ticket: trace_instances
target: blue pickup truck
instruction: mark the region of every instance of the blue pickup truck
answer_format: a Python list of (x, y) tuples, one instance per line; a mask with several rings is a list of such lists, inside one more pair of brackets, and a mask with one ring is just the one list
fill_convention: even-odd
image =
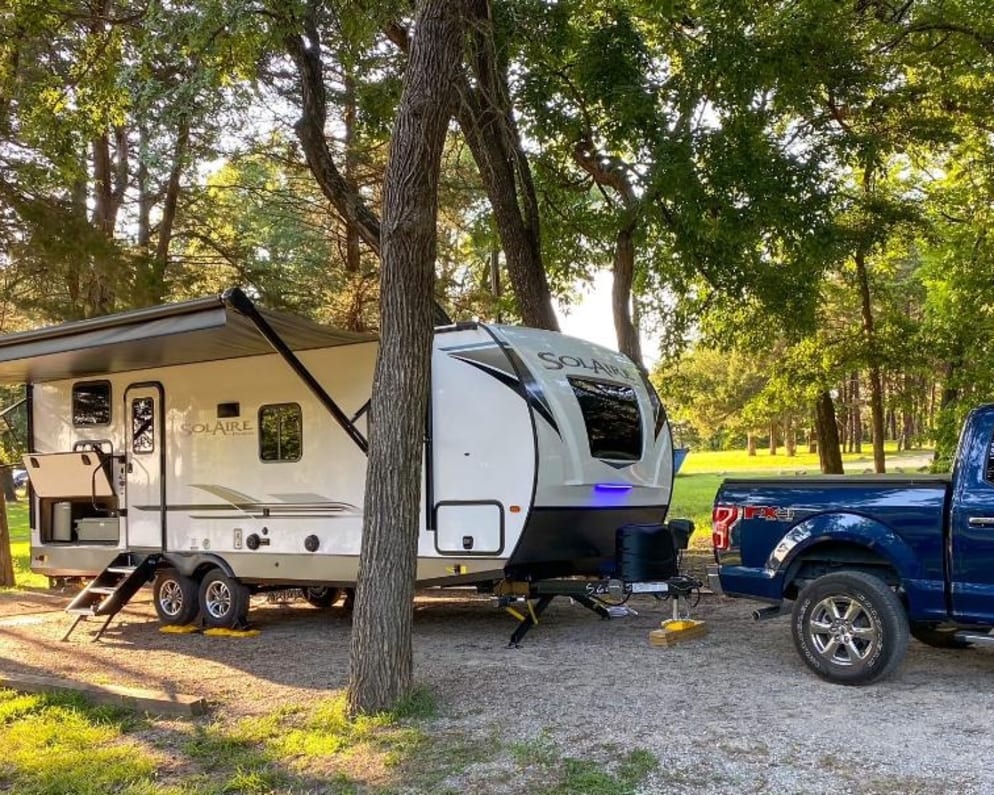
[(903, 659), (911, 636), (934, 647), (959, 648), (994, 642), (994, 404), (974, 409), (963, 428), (952, 475), (800, 477), (788, 480), (726, 479), (717, 495), (712, 516), (712, 539), (717, 568), (709, 572), (712, 585), (727, 594), (771, 603), (755, 613), (758, 619), (786, 612), (785, 600), (793, 600), (792, 633), (799, 655), (816, 674), (831, 682), (854, 685), (870, 684), (893, 671)]

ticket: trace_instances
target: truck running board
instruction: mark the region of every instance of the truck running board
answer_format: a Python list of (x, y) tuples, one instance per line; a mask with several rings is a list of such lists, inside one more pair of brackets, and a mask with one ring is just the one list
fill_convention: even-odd
[(157, 554), (138, 556), (130, 552), (118, 554), (111, 563), (78, 594), (66, 608), (66, 612), (77, 617), (61, 641), (67, 641), (79, 623), (89, 617), (96, 616), (105, 617), (105, 621), (92, 640), (97, 641), (112, 619), (153, 576), (161, 556)]
[(994, 646), (994, 635), (969, 631), (960, 631), (955, 633), (955, 640), (965, 642), (975, 645)]

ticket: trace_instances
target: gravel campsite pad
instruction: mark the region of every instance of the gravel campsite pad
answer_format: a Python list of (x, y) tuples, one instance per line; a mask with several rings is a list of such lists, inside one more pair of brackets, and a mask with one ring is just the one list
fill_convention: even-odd
[[(416, 679), (433, 693), (439, 706), (426, 731), (494, 750), (468, 762), (444, 782), (446, 790), (472, 792), (530, 792), (527, 756), (506, 749), (536, 748), (560, 758), (590, 760), (606, 766), (637, 748), (648, 752), (659, 764), (637, 785), (640, 792), (914, 793), (994, 791), (994, 769), (985, 763), (994, 756), (994, 653), (985, 650), (939, 651), (913, 641), (905, 663), (892, 678), (868, 688), (846, 688), (821, 682), (805, 669), (794, 651), (786, 618), (754, 623), (751, 604), (705, 595), (693, 615), (708, 622), (710, 634), (671, 648), (650, 647), (646, 637), (670, 611), (669, 604), (638, 596), (629, 603), (639, 614), (605, 621), (565, 599), (555, 601), (518, 650), (505, 647), (514, 622), (486, 597), (458, 592), (423, 592), (417, 599), (414, 627)], [(0, 670), (8, 674), (45, 674), (87, 682), (151, 688), (206, 697), (216, 720), (232, 721), (311, 701), (345, 685), (350, 617), (341, 607), (320, 611), (300, 600), (279, 606), (255, 596), (251, 618), (261, 635), (249, 639), (162, 634), (144, 592), (117, 617), (99, 643), (89, 642), (96, 623), (81, 627), (68, 643), (59, 642), (71, 620), (59, 610), (66, 600), (23, 592), (0, 593)]]

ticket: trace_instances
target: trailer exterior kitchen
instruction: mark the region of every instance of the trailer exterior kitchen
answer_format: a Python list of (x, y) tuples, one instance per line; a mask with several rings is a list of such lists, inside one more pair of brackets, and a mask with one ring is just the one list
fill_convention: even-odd
[[(219, 296), (128, 312), (0, 337), (0, 382), (27, 384), (32, 570), (51, 576), (96, 576), (77, 601), (79, 610), (103, 615), (153, 577), (155, 610), (164, 623), (187, 623), (199, 614), (212, 626), (236, 626), (244, 622), (250, 591), (272, 587), (301, 587), (316, 603), (356, 580), (362, 525), (369, 404), (377, 346), (375, 336), (341, 331), (258, 307), (237, 288)], [(553, 332), (468, 322), (439, 328), (434, 337), (417, 568), (420, 585), (476, 584), (487, 589), (504, 580), (534, 581), (557, 576), (614, 576), (616, 530), (626, 524), (662, 523), (669, 506), (673, 474), (672, 440), (664, 411), (651, 385), (624, 355)]]

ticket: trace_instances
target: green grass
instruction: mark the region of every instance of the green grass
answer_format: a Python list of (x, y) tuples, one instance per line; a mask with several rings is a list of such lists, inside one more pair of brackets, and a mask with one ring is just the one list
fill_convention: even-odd
[[(690, 545), (692, 549), (710, 549), (710, 523), (713, 500), (724, 477), (748, 474), (770, 478), (820, 472), (817, 454), (806, 453), (806, 447), (794, 457), (785, 456), (782, 447), (780, 455), (770, 456), (767, 449), (758, 450), (756, 456), (749, 456), (745, 450), (721, 451), (691, 451), (674, 481), (674, 487), (669, 517), (674, 518), (688, 518), (694, 521), (696, 529)], [(887, 467), (890, 472), (906, 472), (917, 471), (921, 468), (920, 461), (931, 455), (930, 449), (898, 452), (891, 442), (887, 450)], [(859, 473), (872, 468), (872, 453), (866, 444), (862, 454), (844, 454), (843, 460), (848, 474)]]
[[(683, 464), (680, 471), (685, 474), (765, 471), (772, 474), (819, 471), (819, 461), (817, 453), (807, 453), (807, 445), (799, 445), (795, 457), (786, 456), (785, 447), (780, 447), (777, 455), (771, 456), (767, 448), (758, 448), (756, 456), (749, 456), (745, 450), (700, 451), (692, 449)], [(931, 456), (932, 450), (926, 449), (897, 452), (895, 442), (888, 442), (885, 446), (888, 472), (919, 468), (918, 459)], [(861, 453), (843, 453), (843, 463), (848, 473), (859, 472), (873, 467), (871, 446), (866, 442)]]
[(15, 583), (18, 588), (47, 588), (49, 579), (43, 575), (35, 574), (30, 570), (30, 535), (28, 509), (28, 501), (22, 497), (17, 503), (7, 503), (7, 516), (11, 539), (11, 549), (14, 567)]
[(126, 734), (141, 725), (132, 712), (89, 705), (78, 696), (54, 695), (21, 695), (0, 689), (0, 791), (11, 791), (26, 795), (102, 795), (109, 792), (123, 792), (133, 785), (151, 782), (158, 759)]
[(421, 689), (394, 711), (348, 721), (343, 692), (302, 705), (291, 704), (262, 715), (232, 720), (223, 716), (186, 723), (136, 715), (128, 710), (90, 705), (77, 695), (22, 695), (0, 689), (0, 791), (24, 795), (104, 795), (206, 795), (322, 792), (332, 794), (462, 791), (466, 785), (445, 784), (481, 775), (489, 782), (495, 764), (506, 765), (523, 790), (556, 795), (630, 795), (658, 766), (657, 757), (644, 749), (622, 750), (606, 746), (587, 758), (566, 756), (544, 732), (530, 742), (507, 742), (497, 730), (486, 741), (458, 729), (430, 730), (427, 724), (439, 715), (431, 693)]

